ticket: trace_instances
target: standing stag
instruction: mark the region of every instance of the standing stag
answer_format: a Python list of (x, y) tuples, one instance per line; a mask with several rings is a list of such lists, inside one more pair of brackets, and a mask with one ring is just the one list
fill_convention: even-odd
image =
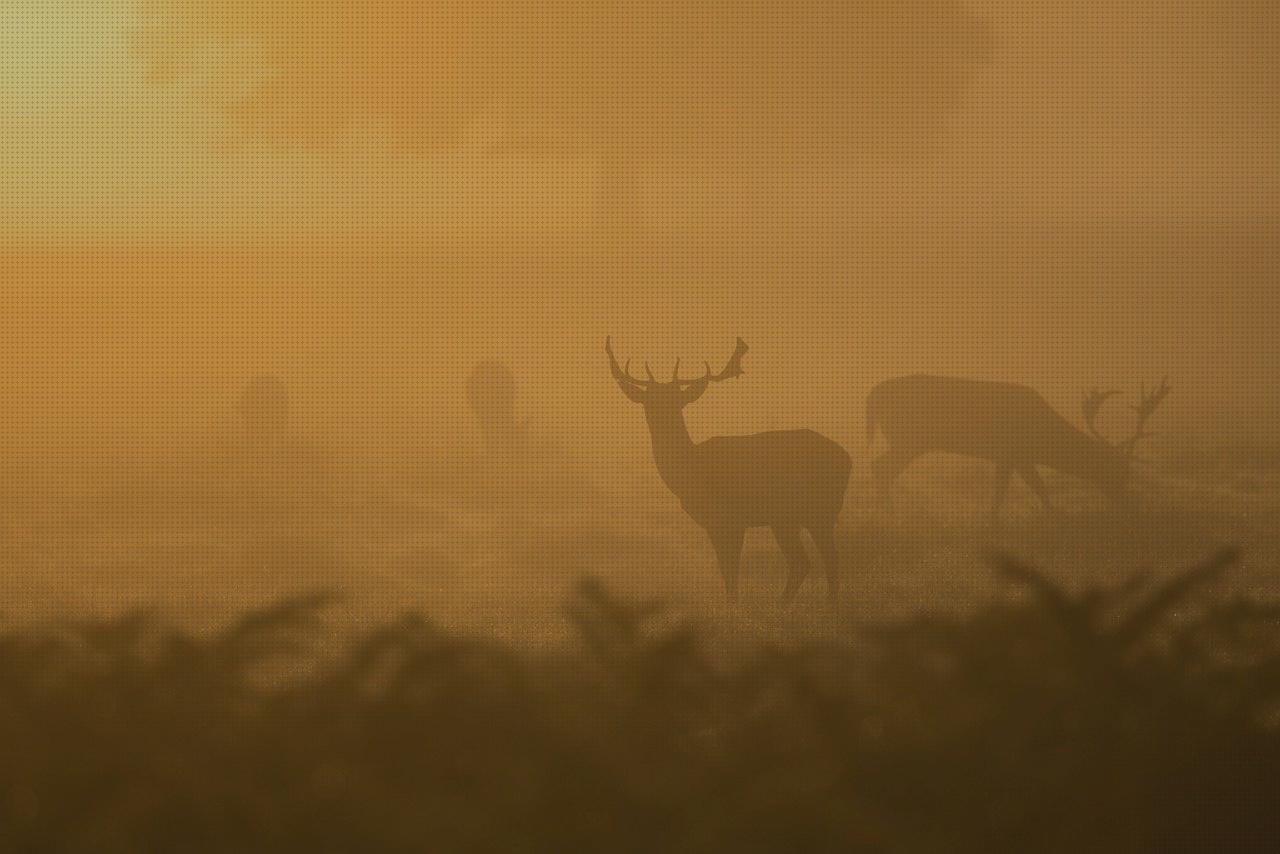
[(1098, 433), (1094, 422), (1103, 403), (1118, 392), (1095, 390), (1083, 400), (1082, 409), (1088, 432), (1081, 431), (1058, 413), (1033, 389), (1015, 384), (918, 375), (888, 380), (873, 388), (866, 405), (868, 441), (873, 441), (878, 429), (888, 442), (888, 450), (873, 463), (873, 473), (886, 507), (893, 481), (916, 457), (929, 452), (948, 452), (994, 461), (997, 471), (990, 521), (995, 525), (1013, 473), (1017, 472), (1048, 510), (1053, 510), (1036, 467), (1044, 466), (1089, 482), (1114, 501), (1124, 505), (1132, 499), (1126, 488), (1137, 442), (1148, 435), (1145, 424), (1170, 391), (1167, 380), (1149, 394), (1144, 392), (1136, 406), (1137, 422), (1133, 435), (1119, 442), (1108, 442)]
[(647, 380), (634, 379), (615, 359), (609, 338), (604, 344), (614, 378), (627, 398), (644, 407), (658, 473), (691, 518), (706, 530), (714, 546), (729, 599), (736, 599), (743, 536), (748, 527), (770, 527), (788, 562), (789, 574), (782, 601), (793, 599), (811, 568), (800, 533), (807, 529), (823, 559), (831, 598), (839, 596), (838, 558), (833, 531), (844, 500), (852, 464), (849, 454), (838, 444), (810, 430), (775, 431), (743, 436), (716, 437), (699, 443), (692, 442), (681, 411), (704, 393), (709, 384), (742, 375), (741, 361), (748, 348), (740, 338), (726, 368), (714, 376), (708, 364), (703, 378), (680, 380), (678, 360), (671, 381), (656, 381), (646, 363)]

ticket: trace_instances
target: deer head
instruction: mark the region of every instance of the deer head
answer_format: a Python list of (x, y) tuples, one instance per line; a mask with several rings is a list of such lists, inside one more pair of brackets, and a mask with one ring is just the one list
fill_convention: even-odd
[(1093, 479), (1104, 491), (1124, 506), (1131, 506), (1135, 498), (1125, 487), (1131, 475), (1136, 447), (1140, 440), (1151, 435), (1145, 428), (1146, 423), (1170, 391), (1166, 378), (1160, 385), (1149, 393), (1142, 389), (1139, 403), (1131, 408), (1138, 414), (1133, 435), (1118, 441), (1107, 440), (1096, 428), (1095, 420), (1103, 404), (1117, 393), (1116, 389), (1103, 392), (1095, 389), (1083, 400), (1082, 409), (1086, 424), (1091, 435), (1109, 449), (1109, 453), (1099, 457)]
[(736, 348), (725, 368), (717, 374), (712, 374), (709, 363), (704, 363), (705, 375), (696, 379), (681, 379), (679, 375), (680, 361), (676, 361), (671, 380), (661, 381), (655, 379), (649, 365), (645, 364), (646, 380), (635, 378), (630, 373), (630, 359), (623, 368), (618, 363), (611, 346), (611, 338), (606, 338), (605, 350), (609, 358), (612, 374), (619, 387), (629, 399), (644, 406), (649, 413), (677, 413), (702, 395), (710, 383), (726, 380), (743, 374), (741, 360), (748, 348), (741, 338), (737, 339)]
[(1103, 404), (1110, 398), (1117, 394), (1118, 390), (1100, 391), (1095, 388), (1085, 399), (1081, 405), (1087, 427), (1094, 437), (1110, 445), (1120, 451), (1126, 459), (1132, 459), (1138, 442), (1154, 434), (1145, 430), (1146, 423), (1171, 390), (1166, 377), (1160, 384), (1149, 393), (1143, 388), (1140, 393), (1140, 402), (1131, 408), (1137, 413), (1136, 427), (1132, 435), (1120, 441), (1111, 441), (1104, 438), (1096, 428), (1095, 420)]

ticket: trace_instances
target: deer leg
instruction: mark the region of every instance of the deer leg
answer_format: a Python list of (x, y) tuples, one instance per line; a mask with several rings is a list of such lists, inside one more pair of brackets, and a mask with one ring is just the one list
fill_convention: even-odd
[(1000, 510), (1007, 496), (1013, 470), (1012, 466), (1007, 464), (998, 464), (994, 488), (993, 500), (989, 516), (989, 525), (993, 528), (999, 526)]
[(815, 544), (822, 558), (827, 579), (829, 597), (833, 602), (837, 600), (839, 595), (839, 558), (834, 535), (834, 523), (828, 527), (822, 527), (815, 529), (809, 529)]
[(720, 570), (725, 584), (727, 596), (730, 601), (736, 601), (738, 584), (741, 553), (745, 531), (742, 527), (709, 531), (715, 549)]
[(904, 469), (910, 464), (912, 457), (905, 453), (891, 448), (872, 462), (872, 473), (879, 492), (880, 501), (884, 511), (889, 513), (892, 509), (892, 494), (891, 489), (894, 482)]
[(789, 569), (787, 582), (782, 597), (784, 603), (791, 603), (810, 571), (810, 562), (803, 545), (799, 528), (774, 526), (773, 531), (775, 538), (787, 561)]
[(1020, 476), (1051, 515), (1056, 516), (1060, 513), (1050, 501), (1046, 487), (1034, 465), (1022, 466), (1018, 471)]

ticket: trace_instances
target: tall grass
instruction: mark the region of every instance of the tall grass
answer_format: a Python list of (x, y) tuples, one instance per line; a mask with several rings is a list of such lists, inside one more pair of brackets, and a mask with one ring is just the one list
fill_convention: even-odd
[(1156, 585), (1139, 576), (1119, 586), (1070, 595), (1034, 568), (1004, 556), (993, 559), (1006, 594), (965, 617), (920, 615), (876, 627), (844, 625), (819, 644), (759, 646), (728, 658), (713, 651), (708, 628), (674, 619), (664, 602), (628, 600), (586, 575), (564, 605), (581, 642), (575, 650), (535, 655), (447, 633), (414, 614), (339, 645), (322, 617), (336, 597), (317, 592), (245, 614), (226, 629), (197, 637), (142, 611), (113, 620), (22, 629), (0, 637), (0, 848), (7, 851), (125, 852), (388, 851), (1131, 851), (1280, 850), (1280, 820), (1274, 804), (1280, 772), (1280, 607), (1223, 589), (1236, 555), (1226, 552)]

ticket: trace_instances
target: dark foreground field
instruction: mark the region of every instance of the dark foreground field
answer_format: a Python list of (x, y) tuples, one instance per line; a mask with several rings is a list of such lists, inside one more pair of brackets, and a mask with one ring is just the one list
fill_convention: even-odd
[[(790, 610), (778, 607), (783, 568), (766, 540), (748, 556), (744, 602), (725, 606), (704, 543), (667, 508), (622, 527), (608, 511), (523, 521), (525, 535), (500, 548), (494, 528), (388, 497), (356, 507), (309, 507), (289, 524), (278, 507), (272, 524), (180, 504), (131, 510), (135, 533), (105, 505), (80, 504), (11, 526), (0, 612), (0, 850), (81, 852), (430, 851), (1280, 851), (1280, 606), (1275, 603), (1273, 514), (1265, 484), (1232, 503), (1203, 477), (1176, 496), (1156, 496), (1136, 519), (1119, 520), (1085, 503), (1053, 525), (1024, 502), (999, 534), (929, 504), (928, 495), (963, 495), (963, 480), (906, 493), (894, 518), (878, 519), (852, 495), (843, 540), (847, 595), (832, 609), (815, 578)], [(356, 536), (323, 537), (318, 521)]]

